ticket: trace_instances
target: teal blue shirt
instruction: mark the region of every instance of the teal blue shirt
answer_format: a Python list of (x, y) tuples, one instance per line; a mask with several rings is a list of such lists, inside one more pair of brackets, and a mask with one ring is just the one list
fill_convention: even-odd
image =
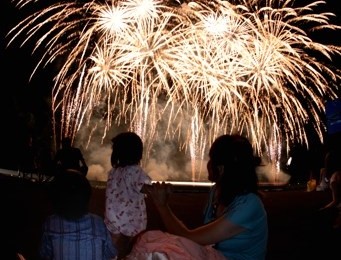
[[(215, 245), (215, 248), (230, 260), (263, 260), (266, 258), (268, 234), (267, 214), (264, 208), (264, 206), (259, 196), (253, 193), (248, 193), (236, 197), (226, 209), (224, 214), (225, 218), (236, 225), (243, 227), (246, 231), (220, 242)], [(214, 220), (213, 211), (213, 200), (215, 188), (213, 185), (205, 212), (205, 224), (213, 220)]]

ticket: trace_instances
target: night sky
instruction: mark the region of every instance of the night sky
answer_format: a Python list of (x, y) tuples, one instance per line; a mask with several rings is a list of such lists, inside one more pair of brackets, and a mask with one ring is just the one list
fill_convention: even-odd
[[(1, 120), (0, 145), (2, 152), (0, 158), (0, 168), (15, 168), (18, 151), (20, 150), (26, 136), (29, 134), (34, 136), (39, 144), (47, 147), (51, 141), (51, 116), (49, 103), (51, 88), (53, 83), (51, 69), (40, 70), (36, 76), (30, 81), (30, 75), (37, 61), (38, 56), (31, 54), (32, 46), (25, 46), (21, 49), (18, 42), (6, 48), (8, 41), (6, 37), (7, 32), (20, 20), (21, 13), (15, 8), (11, 0), (0, 0), (0, 7), (1, 12), (0, 19), (0, 63), (2, 83), (1, 88), (0, 116)], [(315, 35), (316, 39), (325, 43), (331, 43), (340, 45), (341, 37), (341, 32), (330, 32), (323, 35)], [(340, 20), (340, 9), (338, 2), (341, 0), (328, 0), (328, 10), (337, 14), (334, 23), (341, 25)], [(341, 61), (341, 57), (333, 64), (340, 68)], [(42, 2), (53, 2), (53, 0), (39, 0)], [(308, 0), (302, 0), (301, 1), (308, 2)]]
[(2, 80), (0, 109), (1, 125), (0, 146), (2, 150), (0, 161), (0, 168), (15, 168), (17, 163), (18, 154), (28, 135), (33, 135), (42, 146), (49, 146), (50, 140), (51, 118), (49, 102), (52, 84), (52, 74), (49, 69), (41, 70), (30, 81), (30, 75), (37, 61), (38, 56), (31, 54), (32, 49), (30, 45), (19, 48), (18, 43), (7, 47), (8, 39), (6, 36), (7, 32), (20, 20), (20, 13), (9, 0), (1, 0), (0, 7), (1, 13), (0, 34), (1, 42), (0, 50), (1, 76)]

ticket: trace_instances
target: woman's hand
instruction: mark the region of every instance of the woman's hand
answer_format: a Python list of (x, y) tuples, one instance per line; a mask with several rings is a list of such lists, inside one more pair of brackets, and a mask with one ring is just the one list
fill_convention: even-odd
[(151, 188), (149, 188), (148, 196), (149, 194), (152, 198), (156, 206), (163, 207), (167, 205), (168, 203), (169, 195), (172, 193), (171, 188), (172, 185), (164, 182), (160, 183), (161, 182), (156, 182), (155, 184), (154, 182)]

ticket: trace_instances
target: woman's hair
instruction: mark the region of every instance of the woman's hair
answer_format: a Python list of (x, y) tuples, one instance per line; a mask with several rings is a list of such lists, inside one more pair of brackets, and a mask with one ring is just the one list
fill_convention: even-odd
[(142, 158), (143, 150), (143, 144), (141, 139), (136, 133), (132, 132), (124, 132), (119, 134), (112, 139), (112, 146), (111, 163), (113, 167), (122, 167), (130, 165), (135, 165), (139, 163)]
[(51, 184), (51, 198), (52, 204), (55, 214), (56, 214), (64, 218), (73, 220), (78, 219), (88, 212), (89, 203), (91, 196), (92, 191), (91, 186), (89, 182), (86, 177), (76, 170), (65, 170), (59, 174), (55, 177)]
[(220, 196), (219, 201), (226, 206), (238, 195), (251, 192), (254, 193), (258, 193), (258, 180), (256, 172), (256, 167), (259, 161), (254, 155), (252, 146), (246, 137), (238, 135), (226, 135), (219, 136), (213, 143), (209, 152), (210, 159), (213, 171), (219, 171), (218, 167), (223, 166), (223, 172), (216, 184), (219, 190), (219, 194)]

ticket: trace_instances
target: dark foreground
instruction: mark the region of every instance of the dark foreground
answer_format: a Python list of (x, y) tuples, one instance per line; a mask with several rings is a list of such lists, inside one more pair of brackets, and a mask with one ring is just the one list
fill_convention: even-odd
[[(264, 201), (268, 215), (269, 227), (268, 260), (322, 259), (320, 260), (341, 259), (341, 236), (340, 231), (333, 231), (326, 225), (316, 219), (318, 209), (330, 199), (330, 192), (307, 192), (303, 189), (274, 189), (263, 189)], [(20, 252), (29, 260), (35, 260), (40, 238), (41, 226), (45, 218), (51, 211), (47, 196), (48, 184), (38, 183), (16, 178), (0, 176), (0, 189), (1, 215), (0, 219), (1, 227), (1, 248), (0, 253), (10, 249), (15, 249)], [(200, 224), (202, 210), (206, 201), (207, 189), (192, 187), (180, 188), (171, 197), (171, 206), (180, 219), (190, 227), (194, 227)], [(94, 185), (90, 211), (103, 217), (104, 207), (104, 189)], [(163, 229), (162, 223), (151, 203), (147, 198), (148, 216), (148, 229)], [(0, 254), (0, 259), (6, 260)]]

